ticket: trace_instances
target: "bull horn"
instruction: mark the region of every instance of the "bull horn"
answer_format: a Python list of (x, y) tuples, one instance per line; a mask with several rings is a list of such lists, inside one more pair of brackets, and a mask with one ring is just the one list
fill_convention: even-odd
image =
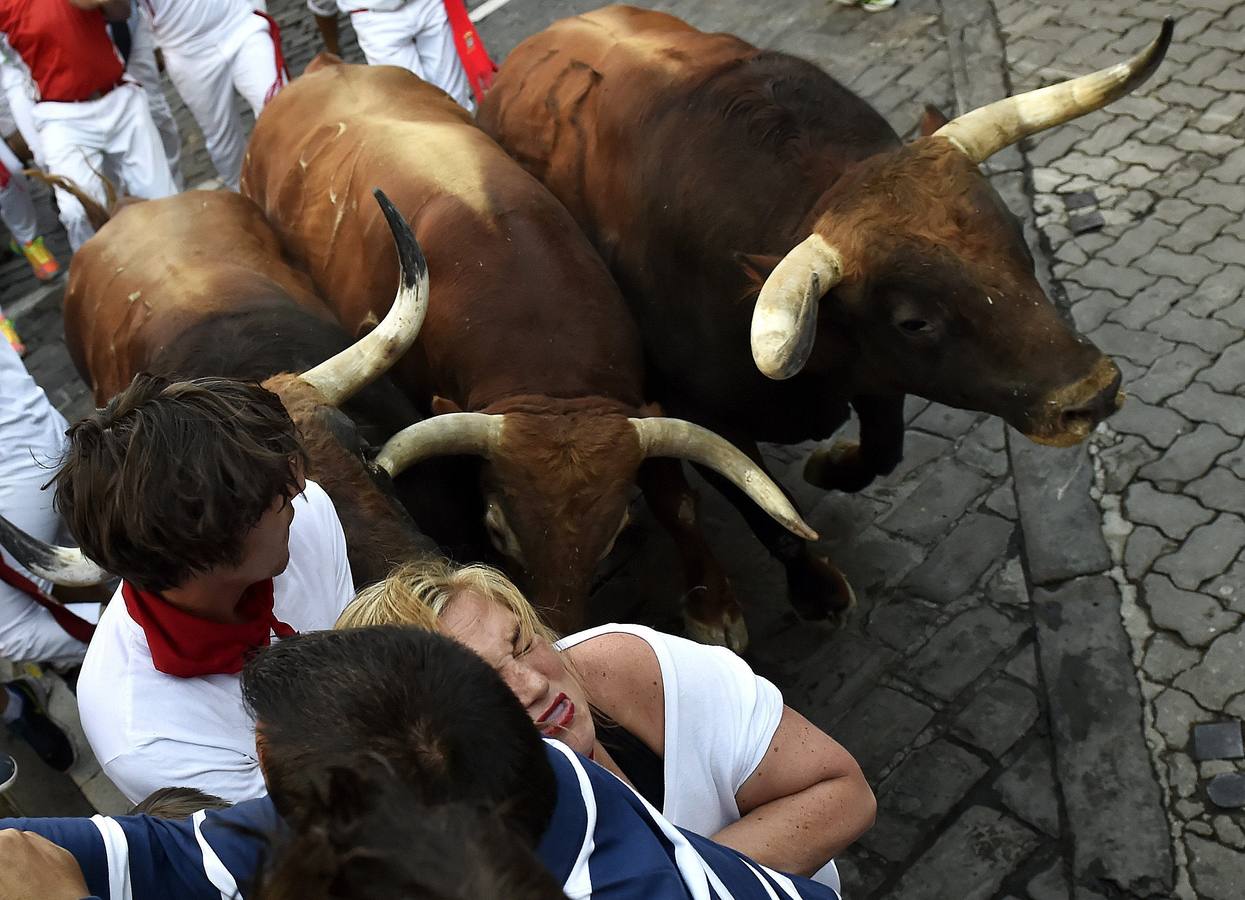
[(816, 334), (817, 315), (820, 298), (842, 279), (843, 263), (841, 253), (815, 232), (785, 255), (766, 279), (754, 309), (751, 325), (751, 344), (754, 361), (762, 373), (770, 378), (779, 380), (792, 377), (802, 369), (810, 355)]
[(112, 576), (85, 556), (80, 549), (60, 547), (45, 543), (33, 537), (0, 515), (0, 544), (22, 565), (33, 574), (56, 584), (71, 587), (87, 587), (101, 584), (110, 580)]
[(961, 115), (937, 130), (934, 134), (948, 139), (977, 164), (1025, 137), (1094, 111), (1127, 94), (1147, 79), (1162, 61), (1172, 39), (1174, 20), (1168, 16), (1163, 22), (1159, 36), (1146, 48), (1129, 61), (1111, 66), (1093, 73), (995, 102)]
[(391, 308), (378, 326), (351, 346), (302, 374), (302, 380), (314, 387), (323, 395), (327, 404), (337, 406), (345, 402), (387, 371), (415, 341), (427, 311), (429, 293), (427, 261), (408, 224), (381, 190), (375, 189), (374, 194), (393, 234), (400, 263), (400, 284)]
[(677, 418), (650, 417), (629, 419), (636, 431), (644, 457), (669, 457), (688, 460), (707, 467), (726, 477), (775, 520), (794, 534), (807, 540), (816, 540), (819, 536), (802, 518), (788, 498), (760, 466), (727, 440), (705, 428)]
[(500, 443), (505, 416), (470, 412), (459, 412), (434, 416), (407, 427), (388, 439), (374, 461), (392, 477), (423, 460), (438, 456), (453, 455), (478, 455), (489, 458)]

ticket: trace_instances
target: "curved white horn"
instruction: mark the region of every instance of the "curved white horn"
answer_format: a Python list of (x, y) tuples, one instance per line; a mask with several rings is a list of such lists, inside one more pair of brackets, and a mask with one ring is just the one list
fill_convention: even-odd
[(842, 278), (843, 264), (841, 254), (818, 234), (812, 234), (783, 257), (765, 281), (755, 306), (751, 324), (751, 347), (754, 360), (762, 373), (773, 379), (789, 379), (802, 369), (810, 355), (815, 338), (819, 300)]
[(0, 515), (0, 543), (30, 572), (55, 584), (71, 587), (89, 587), (107, 582), (112, 576), (85, 556), (80, 549), (60, 547), (45, 543), (31, 536)]
[(318, 389), (329, 405), (339, 406), (387, 371), (415, 341), (426, 314), (429, 294), (428, 273), (426, 259), (408, 224), (381, 190), (375, 189), (374, 194), (392, 231), (400, 263), (400, 284), (391, 308), (377, 327), (350, 347), (301, 374), (302, 380)]
[(488, 458), (499, 444), (504, 424), (504, 416), (469, 412), (459, 412), (434, 416), (409, 426), (396, 434), (385, 443), (374, 461), (392, 477), (427, 458), (449, 455), (478, 455)]
[(936, 131), (933, 135), (947, 138), (976, 163), (980, 163), (995, 153), (1030, 135), (1094, 111), (1127, 94), (1147, 79), (1162, 61), (1172, 38), (1174, 22), (1169, 16), (1163, 22), (1159, 36), (1145, 49), (1128, 61), (1111, 66), (1090, 74), (991, 103), (957, 117)]
[(676, 418), (651, 417), (629, 419), (637, 433), (643, 457), (670, 457), (688, 460), (708, 467), (720, 473), (743, 491), (776, 521), (796, 535), (807, 540), (816, 540), (819, 536), (802, 518), (788, 498), (759, 465), (723, 437), (701, 426)]

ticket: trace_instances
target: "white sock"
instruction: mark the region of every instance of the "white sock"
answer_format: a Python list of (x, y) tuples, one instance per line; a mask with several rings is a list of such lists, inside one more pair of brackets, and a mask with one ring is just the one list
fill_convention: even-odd
[(22, 695), (6, 685), (4, 688), (8, 697), (8, 703), (3, 713), (0, 717), (6, 725), (18, 720), (24, 710), (24, 699)]

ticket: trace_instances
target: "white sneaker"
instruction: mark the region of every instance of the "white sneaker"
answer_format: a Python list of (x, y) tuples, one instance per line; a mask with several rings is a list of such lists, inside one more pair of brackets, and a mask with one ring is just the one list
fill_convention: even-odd
[(15, 760), (6, 753), (0, 752), (0, 795), (8, 790), (17, 779), (17, 764)]

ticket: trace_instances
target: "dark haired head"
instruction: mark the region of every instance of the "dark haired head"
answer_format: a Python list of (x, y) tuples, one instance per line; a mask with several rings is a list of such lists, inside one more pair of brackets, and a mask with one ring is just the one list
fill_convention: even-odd
[(179, 382), (140, 373), (124, 391), (70, 429), (66, 459), (55, 478), (57, 507), (85, 554), (104, 568), (146, 590), (161, 591), (180, 586), (196, 574), (240, 563), (246, 534), (278, 497), (290, 497), (299, 490), (299, 473), (306, 460), (294, 426), (277, 396), (257, 384), (221, 378), (202, 378)]
[(313, 792), (316, 773), (334, 765), (348, 766), (363, 753), (382, 759), (426, 806), (465, 802), (497, 811), (506, 823), (532, 845), (546, 828), (556, 798), (553, 774), (539, 735), (526, 713), (499, 675), (473, 652), (443, 635), (408, 627), (380, 626), (369, 628), (309, 633), (288, 638), (259, 652), (242, 671), (243, 697), (255, 718), (263, 768), (272, 799), (284, 816), (295, 814)]
[(436, 807), (422, 807), (418, 795), (374, 759), (363, 758), (350, 768), (335, 767), (320, 773), (301, 808), (289, 822), (290, 831), (265, 870), (256, 896), (262, 900), (323, 900), (367, 897), (373, 900), (473, 900), (495, 897), (510, 900), (556, 900), (564, 896), (554, 879), (496, 815), (476, 806), (450, 802)]

